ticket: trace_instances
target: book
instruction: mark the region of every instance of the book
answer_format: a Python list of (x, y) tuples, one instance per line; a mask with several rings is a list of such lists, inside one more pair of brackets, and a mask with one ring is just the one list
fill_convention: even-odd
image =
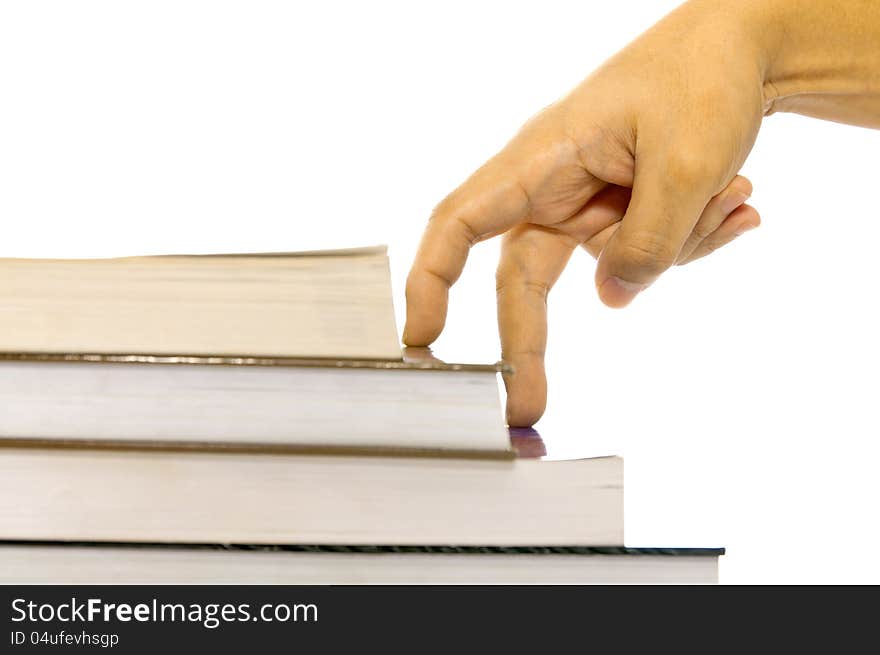
[(398, 361), (156, 356), (0, 353), (0, 443), (48, 443), (77, 442), (108, 446), (242, 448), (324, 451), (329, 449), (443, 451), (502, 457), (512, 456), (500, 404), (498, 374), (503, 365), (446, 364), (431, 358), (410, 358)]
[(0, 542), (0, 584), (287, 584), (304, 585), (407, 584), (714, 584), (718, 578), (718, 559), (724, 549), (592, 547), (561, 546), (508, 548), (496, 547), (416, 546), (308, 546), (274, 547), (196, 545), (192, 546), (171, 546), (155, 544), (57, 544)]
[(384, 247), (315, 252), (188, 256), (182, 255), (70, 260), (54, 259), (0, 259), (0, 352), (121, 353), (371, 359), (400, 359), (400, 344), (395, 323), (388, 258)]
[(533, 436), (513, 436), (523, 455), (514, 459), (466, 458), (437, 456), (304, 454), (42, 447), (0, 447), (0, 540), (193, 543), (301, 544), (339, 544), (572, 545), (623, 544), (623, 460), (613, 456), (559, 461), (530, 456), (541, 452)]

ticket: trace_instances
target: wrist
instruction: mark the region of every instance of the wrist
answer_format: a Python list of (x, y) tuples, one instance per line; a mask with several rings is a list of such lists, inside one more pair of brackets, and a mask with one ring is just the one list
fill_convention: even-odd
[(813, 107), (827, 103), (829, 97), (847, 97), (880, 98), (880, 4), (874, 0), (846, 0), (831, 3), (826, 0), (743, 0), (741, 13), (742, 27), (755, 45), (762, 71), (766, 112), (793, 111), (814, 115)]

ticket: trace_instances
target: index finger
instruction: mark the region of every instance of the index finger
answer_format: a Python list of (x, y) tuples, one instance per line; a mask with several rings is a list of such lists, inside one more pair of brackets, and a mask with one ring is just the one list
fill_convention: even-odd
[(478, 170), (457, 189), (438, 205), (428, 223), (407, 281), (406, 291), (407, 315), (403, 338), (404, 343), (411, 346), (427, 346), (438, 337), (445, 323), (449, 288), (456, 282), (464, 267), (471, 246), (480, 241), (505, 231), (528, 217), (530, 204), (529, 193), (513, 172), (513, 167), (505, 163), (501, 155), (497, 155)]

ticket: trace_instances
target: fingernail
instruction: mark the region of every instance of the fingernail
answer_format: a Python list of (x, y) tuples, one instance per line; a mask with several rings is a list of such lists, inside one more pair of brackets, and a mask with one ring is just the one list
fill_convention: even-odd
[(731, 191), (728, 195), (721, 200), (721, 204), (720, 206), (723, 214), (728, 215), (746, 202), (750, 196), (747, 194), (740, 191)]
[(630, 282), (613, 276), (606, 279), (601, 285), (599, 289), (599, 294), (603, 303), (614, 308), (621, 308), (627, 305), (642, 291), (649, 285)]

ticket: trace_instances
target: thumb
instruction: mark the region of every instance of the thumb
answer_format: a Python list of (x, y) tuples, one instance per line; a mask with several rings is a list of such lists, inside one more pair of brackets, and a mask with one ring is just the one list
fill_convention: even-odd
[(643, 156), (637, 159), (631, 201), (619, 227), (610, 239), (600, 255), (596, 272), (596, 284), (601, 301), (612, 308), (624, 307), (676, 262), (678, 255), (697, 222), (701, 213), (713, 194), (715, 179), (701, 159), (684, 157), (678, 153), (654, 158)]

